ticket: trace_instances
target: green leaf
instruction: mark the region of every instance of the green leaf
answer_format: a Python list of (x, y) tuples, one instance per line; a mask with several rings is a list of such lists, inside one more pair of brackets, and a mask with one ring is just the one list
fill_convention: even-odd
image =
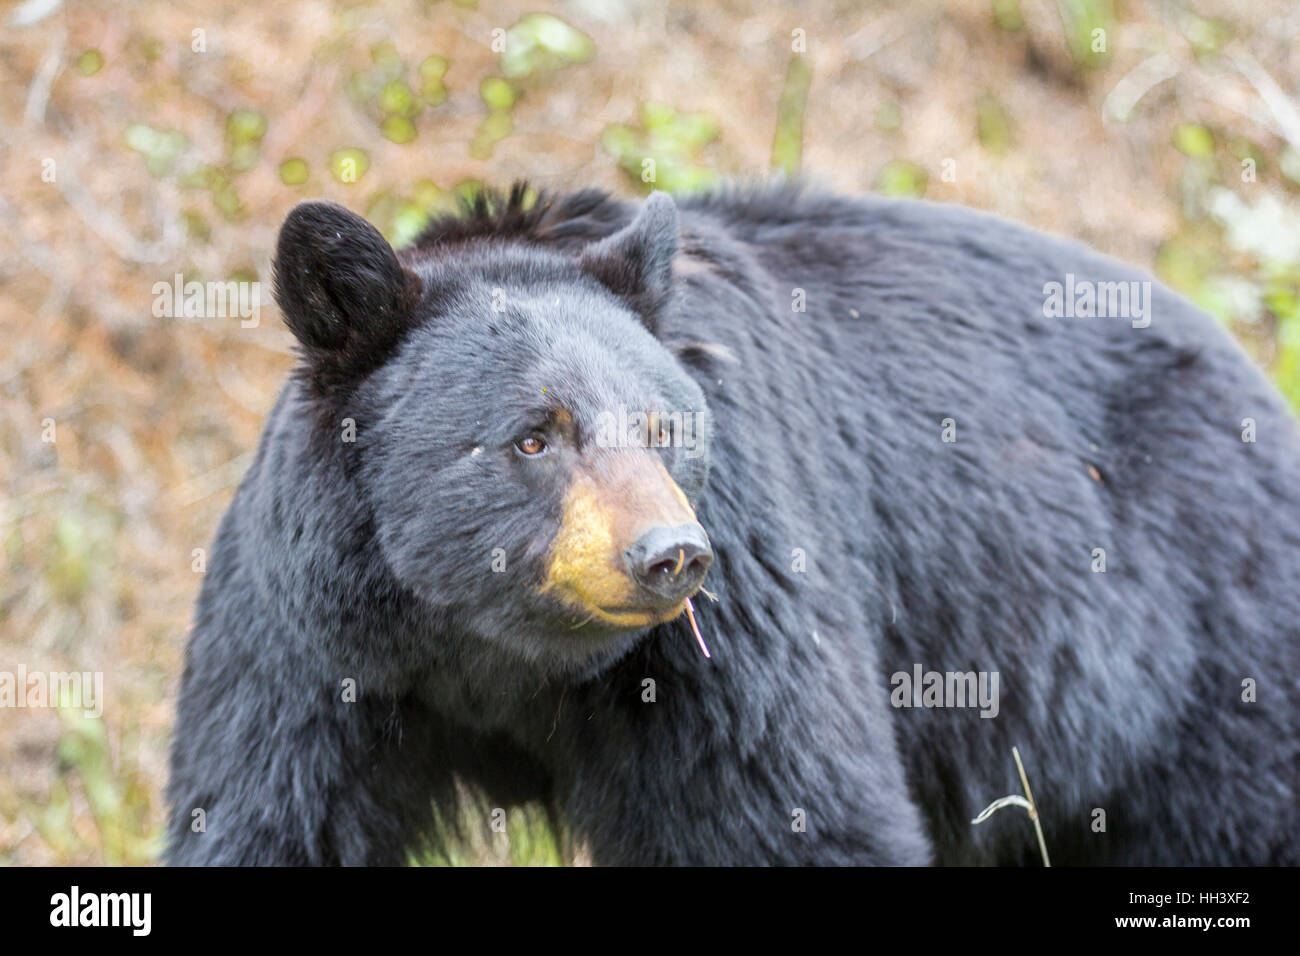
[(812, 78), (812, 68), (806, 55), (795, 53), (791, 57), (787, 70), (784, 86), (778, 103), (776, 129), (773, 142), (771, 162), (772, 167), (783, 172), (790, 177), (796, 176), (801, 168), (804, 114)]
[(143, 124), (133, 124), (124, 131), (127, 144), (132, 150), (142, 153), (146, 158), (146, 164), (151, 175), (159, 178), (169, 175), (173, 168), (177, 159), (188, 144), (186, 137), (178, 131), (161, 132)]
[(420, 80), (420, 97), (428, 106), (436, 106), (445, 101), (447, 93), (444, 82), (444, 78), (449, 66), (448, 58), (438, 55), (432, 55), (422, 60), (418, 69)]
[(1024, 25), (1020, 0), (993, 0), (993, 17), (995, 25), (1000, 29), (1007, 32), (1014, 32), (1020, 30)]
[(998, 155), (1005, 154), (1011, 144), (1012, 134), (1010, 119), (1000, 101), (992, 95), (985, 94), (979, 97), (976, 104), (977, 122), (977, 134), (982, 147)]
[(304, 160), (296, 157), (285, 160), (280, 166), (279, 171), (282, 182), (287, 185), (296, 186), (305, 184), (309, 177), (309, 164)]
[(254, 109), (241, 108), (233, 111), (228, 118), (227, 122), (226, 135), (228, 142), (234, 144), (255, 143), (259, 142), (265, 134), (267, 129), (267, 121), (264, 114)]
[(379, 106), (382, 111), (387, 114), (407, 117), (411, 117), (418, 113), (420, 108), (412, 91), (404, 80), (394, 80), (386, 85), (379, 95)]
[(515, 104), (516, 94), (510, 83), (500, 77), (491, 76), (483, 79), (480, 84), (480, 93), (481, 97), (490, 110), (494, 112), (508, 110)]
[(385, 118), (381, 124), (381, 132), (383, 136), (392, 142), (401, 145), (409, 143), (415, 139), (417, 131), (415, 126), (406, 116), (392, 115)]
[(909, 196), (914, 197), (923, 195), (928, 183), (928, 174), (922, 167), (904, 160), (893, 160), (886, 164), (877, 176), (875, 187), (877, 191), (888, 196)]
[(1177, 126), (1174, 131), (1173, 140), (1175, 147), (1188, 156), (1197, 157), (1208, 157), (1214, 155), (1215, 143), (1213, 134), (1207, 127), (1198, 124), (1184, 123)]
[(554, 71), (575, 63), (587, 62), (595, 56), (595, 43), (589, 36), (557, 17), (547, 13), (529, 13), (507, 31), (505, 51), (501, 54), (501, 68), (504, 75), (511, 78), (522, 78), (541, 71)]
[(80, 74), (87, 77), (94, 75), (104, 66), (105, 59), (101, 51), (93, 48), (82, 53), (75, 62), (75, 67)]
[(350, 147), (335, 151), (330, 158), (330, 170), (338, 182), (346, 184), (353, 184), (359, 181), (369, 168), (369, 158), (367, 152), (358, 148)]

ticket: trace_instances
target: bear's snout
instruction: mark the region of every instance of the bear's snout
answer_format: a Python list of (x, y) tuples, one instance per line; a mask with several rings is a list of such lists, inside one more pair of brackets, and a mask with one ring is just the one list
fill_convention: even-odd
[(711, 544), (688, 499), (656, 455), (644, 449), (620, 449), (594, 455), (574, 470), (542, 589), (584, 617), (620, 629), (636, 629), (669, 620), (684, 612), (686, 600), (698, 590), (714, 559)]
[(695, 593), (712, 563), (713, 554), (707, 535), (697, 522), (675, 526), (657, 526), (644, 533), (624, 554), (631, 577), (651, 601), (664, 603), (669, 606), (676, 605)]

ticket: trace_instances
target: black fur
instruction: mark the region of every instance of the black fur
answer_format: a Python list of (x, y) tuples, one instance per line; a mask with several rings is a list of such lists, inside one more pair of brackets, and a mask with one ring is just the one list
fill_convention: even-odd
[[(1023, 813), (1005, 811), (977, 828), (969, 820), (991, 800), (1021, 789), (1009, 749), (1023, 754), (1055, 863), (1300, 863), (1300, 434), (1281, 398), (1211, 319), (1156, 284), (1149, 329), (1116, 318), (1045, 319), (1043, 285), (1073, 274), (1099, 282), (1148, 278), (1083, 247), (957, 207), (819, 195), (788, 186), (683, 199), (679, 235), (666, 197), (632, 228), (636, 206), (589, 191), (528, 205), (523, 188), (438, 224), (396, 257), (367, 225), (339, 208), (311, 204), (291, 214), (278, 249), (277, 289), (287, 322), (305, 345), (303, 373), (288, 384), (217, 538), (190, 645), (172, 748), (170, 863), (396, 863), (454, 829), (465, 793), (489, 807), (539, 801), (596, 863), (1036, 863), (1037, 845)], [(666, 451), (665, 464), (692, 501), (717, 553), (697, 615), (714, 657), (702, 658), (683, 618), (638, 635), (575, 630), (534, 591), (558, 520), (561, 473), (511, 455), (513, 437), (569, 411), (579, 436), (598, 412), (618, 403), (692, 408), (712, 421), (702, 459)], [(917, 664), (938, 671), (999, 671), (1000, 711), (892, 708), (889, 676)], [(1241, 441), (1242, 419), (1257, 421), (1258, 442)], [(357, 703), (341, 701), (343, 679), (358, 681)], [(1242, 702), (1244, 678), (1258, 681), (1258, 702)], [(356, 443), (340, 440), (343, 417), (357, 422)], [(943, 419), (956, 420), (957, 442), (940, 441)], [(490, 571), (495, 548), (509, 556), (505, 573)], [(1107, 550), (1106, 573), (1090, 568), (1096, 547)], [(791, 310), (794, 289), (806, 291), (807, 313)], [(644, 679), (656, 681), (657, 702), (642, 702)], [(1092, 831), (1094, 808), (1107, 812), (1106, 832)], [(206, 832), (193, 832), (194, 809), (206, 811)]]

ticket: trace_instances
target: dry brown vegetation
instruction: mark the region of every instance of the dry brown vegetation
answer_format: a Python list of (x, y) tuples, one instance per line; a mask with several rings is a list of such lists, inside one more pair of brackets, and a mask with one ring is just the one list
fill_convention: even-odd
[[(6, 17), (53, 5), (43, 18), (0, 35), (0, 475), (0, 669), (103, 671), (106, 700), (101, 722), (50, 709), (0, 709), (0, 864), (147, 862), (155, 852), (168, 731), (191, 608), (200, 583), (192, 551), (207, 547), (292, 359), (289, 337), (268, 300), (256, 329), (232, 319), (155, 317), (153, 286), (182, 272), (187, 279), (269, 278), (269, 256), (281, 217), (301, 198), (329, 197), (366, 213), (398, 240), (460, 192), (525, 176), (540, 187), (595, 185), (629, 194), (644, 187), (619, 167), (656, 155), (665, 186), (769, 171), (780, 106), (784, 125), (776, 159), (789, 166), (801, 145), (803, 171), (848, 193), (880, 189), (972, 205), (1076, 237), (1163, 275), (1224, 317), (1295, 399), (1300, 253), (1268, 238), (1296, 222), (1300, 10), (1289, 0), (1184, 3), (1015, 0), (796, 3), (576, 0), (572, 2), (86, 2), (10, 5)], [(519, 46), (521, 17), (541, 11), (557, 15), (592, 42), (571, 64), (504, 61), (491, 47), (495, 28)], [(1125, 121), (1105, 117), (1111, 91), (1139, 90), (1159, 75)], [(344, 150), (364, 151), (361, 177), (349, 184), (335, 176)], [(1070, 45), (1097, 23), (1107, 32), (1105, 54)], [(1225, 213), (1220, 188), (1241, 197), (1242, 207)], [(793, 30), (806, 32), (807, 53), (792, 54)], [(1242, 159), (1256, 160), (1256, 181), (1241, 180)], [(943, 160), (955, 160), (956, 182), (941, 178)]]

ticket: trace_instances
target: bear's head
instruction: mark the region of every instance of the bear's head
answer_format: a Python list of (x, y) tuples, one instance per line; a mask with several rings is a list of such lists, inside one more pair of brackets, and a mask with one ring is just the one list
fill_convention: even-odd
[(299, 379), (320, 413), (311, 425), (331, 444), (366, 512), (380, 551), (401, 586), (457, 631), (496, 643), (533, 662), (570, 668), (622, 653), (652, 626), (677, 618), (703, 582), (714, 554), (694, 511), (707, 479), (710, 420), (701, 388), (655, 334), (675, 307), (673, 265), (678, 243), (677, 209), (667, 194), (655, 193), (624, 229), (570, 253), (516, 236), (421, 244), (397, 254), (373, 226), (340, 206), (313, 201), (293, 209), (280, 234), (275, 263), (277, 301), (303, 352)]

